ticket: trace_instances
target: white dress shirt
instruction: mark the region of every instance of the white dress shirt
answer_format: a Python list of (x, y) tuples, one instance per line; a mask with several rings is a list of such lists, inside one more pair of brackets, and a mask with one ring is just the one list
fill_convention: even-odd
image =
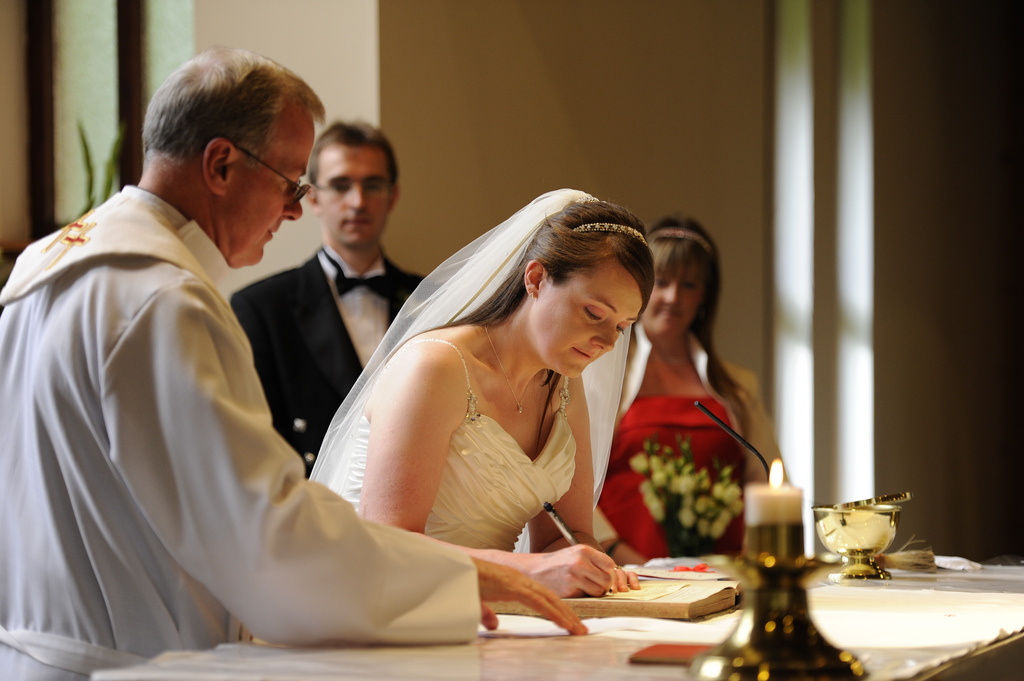
[[(389, 301), (366, 286), (355, 287), (343, 295), (339, 295), (335, 282), (337, 267), (330, 257), (320, 252), (319, 259), (342, 318), (361, 363), (364, 368), (384, 336), (390, 323), (389, 310)], [(334, 260), (340, 265), (345, 276), (351, 279), (363, 279), (385, 274), (385, 268), (382, 256), (364, 273), (359, 274), (335, 251), (325, 244), (324, 249), (329, 250)]]

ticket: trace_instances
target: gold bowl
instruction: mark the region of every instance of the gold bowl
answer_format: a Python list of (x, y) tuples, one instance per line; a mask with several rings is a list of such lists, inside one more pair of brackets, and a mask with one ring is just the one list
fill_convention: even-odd
[(843, 508), (836, 506), (815, 506), (813, 510), (817, 535), (827, 550), (842, 556), (842, 569), (829, 575), (832, 581), (879, 579), (891, 579), (891, 575), (877, 564), (874, 557), (889, 547), (895, 537), (900, 515), (900, 505), (879, 504)]

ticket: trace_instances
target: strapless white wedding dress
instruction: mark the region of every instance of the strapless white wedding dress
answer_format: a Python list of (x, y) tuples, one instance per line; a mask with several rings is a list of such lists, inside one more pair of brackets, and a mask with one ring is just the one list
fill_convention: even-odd
[[(575, 470), (576, 443), (565, 415), (565, 409), (569, 399), (567, 378), (563, 379), (561, 404), (547, 441), (536, 458), (531, 460), (512, 437), (494, 420), (476, 411), (476, 397), (470, 384), (467, 370), (467, 414), (451, 437), (446, 461), (436, 498), (426, 523), (425, 535), (465, 547), (511, 550), (527, 522), (542, 511), (544, 501), (556, 502), (569, 490)], [(335, 491), (358, 507), (366, 461), (370, 425), (364, 414), (355, 433), (346, 443), (349, 466), (343, 477), (343, 489)], [(426, 338), (411, 342), (440, 342), (449, 345), (462, 355), (456, 346), (445, 340)]]

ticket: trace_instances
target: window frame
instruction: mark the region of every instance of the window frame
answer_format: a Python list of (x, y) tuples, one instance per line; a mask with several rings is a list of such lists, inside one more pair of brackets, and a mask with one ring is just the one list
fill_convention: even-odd
[[(55, 205), (55, 159), (54, 50), (54, 15), (53, 0), (25, 0), (27, 28), (26, 61), (29, 113), (29, 158), (31, 239), (38, 239), (57, 229)], [(118, 77), (119, 119), (126, 129), (119, 160), (119, 185), (136, 184), (141, 177), (143, 158), (141, 135), (143, 116), (143, 0), (117, 0)]]

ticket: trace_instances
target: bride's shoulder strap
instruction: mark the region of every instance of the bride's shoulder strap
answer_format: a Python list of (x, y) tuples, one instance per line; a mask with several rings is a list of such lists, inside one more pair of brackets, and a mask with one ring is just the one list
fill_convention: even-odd
[(560, 405), (559, 410), (564, 418), (565, 415), (565, 410), (570, 401), (569, 378), (568, 376), (563, 376), (562, 386), (560, 390)]
[(407, 348), (420, 343), (429, 342), (441, 343), (449, 346), (455, 350), (462, 362), (465, 374), (467, 389), (467, 409), (466, 418), (471, 421), (476, 421), (480, 415), (477, 411), (477, 398), (471, 387), (469, 372), (465, 359), (460, 349), (454, 344), (447, 340), (438, 338), (425, 337), (413, 339), (405, 347)]

